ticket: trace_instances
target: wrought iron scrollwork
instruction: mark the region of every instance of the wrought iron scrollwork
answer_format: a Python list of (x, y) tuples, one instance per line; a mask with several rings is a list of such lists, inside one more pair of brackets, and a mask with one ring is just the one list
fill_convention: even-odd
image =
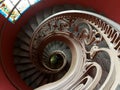
[[(114, 89), (118, 84), (118, 80), (117, 82), (116, 78), (119, 78), (117, 72), (116, 74), (116, 69), (119, 65), (119, 60), (120, 52), (119, 54), (120, 46), (120, 35), (119, 31), (107, 22), (94, 15), (95, 14), (92, 15), (86, 12), (73, 11), (70, 11), (66, 12), (62, 12), (52, 16), (41, 23), (38, 28), (33, 34), (33, 35), (31, 43), (31, 50), (30, 52), (31, 56), (31, 60), (36, 63), (37, 58), (35, 58), (35, 52), (39, 52), (39, 48), (42, 47), (44, 48), (44, 46), (41, 46), (41, 42), (44, 45), (45, 45), (49, 44), (46, 42), (50, 42), (55, 40), (59, 40), (65, 42), (70, 48), (72, 54), (71, 61), (72, 59), (71, 64), (69, 69), (66, 73), (64, 77), (59, 80), (55, 82), (48, 84), (47, 84), (36, 89), (34, 90), (40, 90), (42, 89), (47, 90), (48, 87), (51, 90), (91, 90), (95, 89), (106, 90)], [(108, 70), (101, 64), (104, 63), (108, 69)], [(97, 58), (102, 59), (100, 60), (96, 60)], [(107, 53), (106, 57), (104, 53)], [(108, 62), (106, 64), (105, 60), (106, 61)], [(104, 54), (101, 54), (99, 53), (103, 53)]]

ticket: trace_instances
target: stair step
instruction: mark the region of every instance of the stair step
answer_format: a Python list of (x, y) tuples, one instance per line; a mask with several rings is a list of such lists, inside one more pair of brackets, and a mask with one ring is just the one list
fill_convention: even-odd
[(66, 49), (66, 45), (64, 44), (63, 44), (60, 49), (61, 50), (62, 50)]
[(22, 73), (19, 75), (21, 75), (23, 80), (30, 79), (34, 74), (38, 72), (36, 68), (34, 68), (30, 70)]
[(50, 8), (51, 9), (48, 8), (43, 11), (44, 19), (45, 19), (51, 15), (52, 15), (52, 9)]
[(23, 29), (26, 35), (31, 39), (33, 31), (31, 27), (30, 28), (29, 24), (25, 26), (24, 25)]
[(40, 75), (40, 73), (29, 85), (34, 88), (35, 88), (39, 85), (36, 84), (38, 79), (39, 79)]
[(75, 5), (75, 9), (78, 10), (84, 10), (86, 8), (81, 7), (83, 6)]
[(23, 44), (22, 45), (18, 47), (19, 46), (15, 46), (15, 48), (17, 48), (23, 51), (28, 52), (29, 52), (29, 47), (27, 45)]
[(18, 72), (21, 73), (29, 71), (34, 68), (35, 68), (35, 66), (30, 64), (28, 65), (19, 65), (16, 67)]
[(58, 12), (66, 10), (62, 7), (60, 6), (54, 6), (54, 7), (52, 11), (53, 15), (54, 14)]
[(22, 47), (24, 48), (19, 47), (15, 47), (15, 49), (17, 49), (18, 51), (18, 49), (23, 52), (28, 52), (29, 54), (29, 49)]
[(30, 38), (26, 36), (26, 34), (25, 33), (21, 31), (18, 35), (18, 39), (25, 43), (29, 45), (30, 43)]
[(42, 11), (36, 14), (36, 18), (38, 25), (44, 20), (44, 16)]
[(64, 10), (75, 10), (75, 5), (64, 5)]
[(45, 85), (48, 81), (49, 80), (45, 77), (41, 82), (40, 86), (41, 85)]
[(49, 55), (47, 55), (44, 51), (43, 56), (43, 57), (47, 59), (48, 57), (49, 59)]
[(35, 73), (29, 78), (25, 79), (25, 80), (29, 86), (33, 87), (34, 89), (36, 87), (36, 83), (34, 86), (33, 82), (34, 84), (38, 78), (39, 78), (41, 73), (37, 72)]
[(33, 75), (38, 71), (34, 68), (35, 69), (32, 69), (29, 71), (22, 73), (20, 73), (21, 76), (23, 80), (24, 80), (31, 77)]
[(30, 63), (28, 64), (32, 63), (29, 58), (25, 58), (15, 57), (14, 61), (16, 65), (19, 64), (27, 64)]
[(15, 44), (15, 48), (18, 48), (27, 52), (28, 51), (29, 52), (30, 47), (28, 47), (30, 46), (19, 41), (18, 40)]
[(49, 82), (48, 83), (52, 82), (53, 80), (54, 82), (54, 75), (53, 74), (49, 74), (48, 79)]
[(29, 20), (29, 25), (30, 25), (33, 31), (35, 31), (38, 25), (36, 18), (37, 17), (32, 17), (30, 21)]
[(16, 48), (14, 51), (14, 55), (17, 56), (22, 56), (20, 57), (24, 56), (29, 57), (29, 53), (22, 50)]
[(44, 49), (43, 55), (46, 57), (47, 57), (51, 54), (50, 53), (49, 54), (47, 50), (47, 53)]
[(38, 79), (37, 79), (35, 83), (36, 85), (36, 87), (41, 86), (41, 83), (45, 77), (45, 74), (43, 72)]
[(32, 83), (31, 79), (33, 76), (34, 75), (39, 72), (35, 72), (33, 73), (27, 77), (23, 79), (29, 87), (30, 85), (31, 81)]

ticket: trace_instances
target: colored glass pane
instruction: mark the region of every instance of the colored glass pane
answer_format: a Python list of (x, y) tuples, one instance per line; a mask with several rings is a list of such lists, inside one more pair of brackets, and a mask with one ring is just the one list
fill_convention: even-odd
[(13, 7), (14, 7), (9, 0), (5, 0), (0, 6), (0, 13), (6, 17), (9, 15)]
[(19, 0), (10, 0), (15, 6), (17, 4)]
[[(30, 7), (30, 5), (32, 5), (40, 1), (41, 0), (20, 0), (20, 1), (18, 5), (16, 6), (15, 6), (18, 2), (19, 0), (0, 0), (0, 14), (1, 14), (7, 18), (8, 18), (9, 21), (14, 22), (20, 17), (22, 13)], [(15, 10), (12, 10), (13, 9)], [(11, 17), (8, 17), (9, 16)]]
[(31, 6), (30, 5), (28, 1), (29, 0), (22, 0), (17, 6), (16, 8), (21, 12), (19, 13), (22, 13), (27, 9)]
[(9, 18), (9, 19), (11, 22), (15, 22), (20, 16), (20, 13), (15, 9), (14, 9)]
[(5, 0), (0, 0), (0, 3), (4, 1)]

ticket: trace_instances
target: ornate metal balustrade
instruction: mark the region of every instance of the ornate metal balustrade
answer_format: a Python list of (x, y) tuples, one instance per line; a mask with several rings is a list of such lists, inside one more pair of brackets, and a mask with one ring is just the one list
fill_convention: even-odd
[[(42, 69), (43, 71), (51, 73), (59, 73), (61, 69), (64, 69), (64, 67), (54, 72), (54, 69), (49, 69), (44, 66), (43, 63), (45, 59), (41, 58), (44, 56), (44, 50), (50, 42), (55, 41), (66, 43), (66, 47), (67, 45), (70, 49), (71, 55), (71, 63), (68, 63), (70, 67), (66, 73), (62, 78), (55, 82), (47, 84), (43, 86), (37, 88), (34, 90), (87, 90), (91, 90), (95, 89), (106, 90), (115, 90), (119, 84), (120, 79), (118, 70), (120, 69), (120, 63), (119, 59), (120, 53), (119, 54), (120, 46), (120, 31), (119, 33), (120, 26), (115, 23), (112, 21), (104, 17), (97, 14), (92, 13), (84, 11), (70, 10), (72, 11), (66, 11), (58, 13), (44, 20), (38, 27), (33, 34), (31, 43), (30, 50), (31, 59), (36, 66), (40, 70)], [(64, 56), (66, 56), (62, 58), (66, 60), (64, 64), (68, 62), (66, 58), (67, 53), (64, 53)], [(50, 54), (46, 59), (48, 63), (49, 61), (48, 57), (49, 59), (50, 55), (54, 52), (54, 50), (50, 52)], [(55, 53), (59, 53), (63, 51), (61, 48), (60, 50), (56, 48), (55, 50), (59, 50), (59, 51)]]
[(120, 65), (120, 29), (120, 25), (107, 18), (92, 12), (77, 10), (68, 10), (64, 11), (51, 15), (47, 19), (45, 15), (45, 20), (42, 19), (42, 13), (38, 14), (35, 18), (32, 18), (28, 25), (24, 26), (24, 31), (21, 31), (18, 35), (18, 39), (15, 44), (14, 57), (17, 70), (21, 77), (26, 83), (27, 85), (31, 87), (35, 90), (118, 90), (120, 85), (120, 76), (119, 78), (120, 72), (119, 73)]

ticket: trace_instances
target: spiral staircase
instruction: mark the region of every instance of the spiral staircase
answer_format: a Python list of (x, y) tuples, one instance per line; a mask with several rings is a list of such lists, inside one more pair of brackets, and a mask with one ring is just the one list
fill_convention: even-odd
[[(120, 25), (105, 17), (100, 14), (98, 14), (93, 10), (89, 8), (84, 8), (78, 5), (61, 5), (59, 6), (54, 6), (50, 8), (47, 8), (39, 12), (33, 16), (31, 18), (26, 25), (23, 26), (17, 36), (14, 46), (13, 54), (14, 58), (14, 63), (16, 70), (19, 75), (21, 80), (25, 83), (27, 87), (30, 87), (35, 90), (120, 90), (120, 72), (116, 71), (120, 69), (120, 36)], [(15, 82), (13, 84), (17, 86)], [(20, 86), (18, 89), (21, 90)]]
[[(14, 52), (14, 60), (16, 67), (17, 71), (20, 75), (22, 80), (29, 86), (36, 90), (94, 90), (110, 90), (112, 88), (117, 90), (116, 87), (119, 88), (119, 82), (115, 79), (120, 77), (117, 76), (120, 74), (116, 72), (116, 68), (119, 68), (119, 63), (120, 65), (119, 58), (119, 32), (116, 32), (115, 28), (111, 26), (111, 23), (109, 23), (108, 19), (100, 15), (94, 13), (90, 13), (94, 11), (92, 10), (85, 9), (78, 6), (65, 5), (63, 6), (56, 6), (39, 12), (34, 16), (30, 20), (27, 25), (24, 26), (18, 35), (15, 45)], [(113, 23), (115, 22), (109, 21)], [(116, 58), (116, 63), (115, 61)]]
[[(15, 45), (14, 54), (14, 60), (17, 70), (21, 77), (26, 83), (27, 85), (33, 87), (31, 88), (35, 88), (37, 87), (45, 84), (48, 83), (58, 80), (63, 77), (66, 72), (67, 72), (69, 68), (71, 63), (71, 59), (72, 57), (70, 48), (64, 42), (57, 40), (54, 41), (54, 40), (49, 43), (44, 48), (44, 49), (41, 54), (43, 56), (39, 57), (42, 58), (45, 67), (46, 67), (51, 70), (44, 70), (44, 68), (37, 68), (34, 61), (31, 61), (30, 52), (30, 47), (31, 43), (32, 35), (36, 30), (36, 29), (42, 21), (51, 15), (52, 15), (58, 12), (66, 10), (78, 9), (79, 11), (79, 9), (83, 10), (83, 8), (79, 6), (75, 5), (77, 6), (67, 5), (63, 5), (65, 6), (56, 6), (52, 8), (43, 10), (44, 11), (39, 12), (34, 16), (31, 19), (28, 24), (24, 26), (18, 35)], [(57, 58), (61, 58), (63, 61), (58, 61), (60, 62), (54, 61), (50, 61), (49, 59), (57, 60)], [(62, 63), (66, 64), (62, 66), (61, 64), (59, 67), (59, 63), (64, 64)], [(51, 66), (49, 65), (50, 63), (54, 65)], [(57, 65), (58, 63), (58, 67), (56, 70)], [(64, 61), (64, 59), (68, 60), (66, 61)], [(51, 67), (52, 69), (52, 70), (50, 69)], [(34, 50), (36, 49), (35, 47)], [(46, 26), (45, 28), (47, 28)], [(64, 66), (64, 70), (63, 68)], [(46, 64), (48, 65), (45, 65)]]

